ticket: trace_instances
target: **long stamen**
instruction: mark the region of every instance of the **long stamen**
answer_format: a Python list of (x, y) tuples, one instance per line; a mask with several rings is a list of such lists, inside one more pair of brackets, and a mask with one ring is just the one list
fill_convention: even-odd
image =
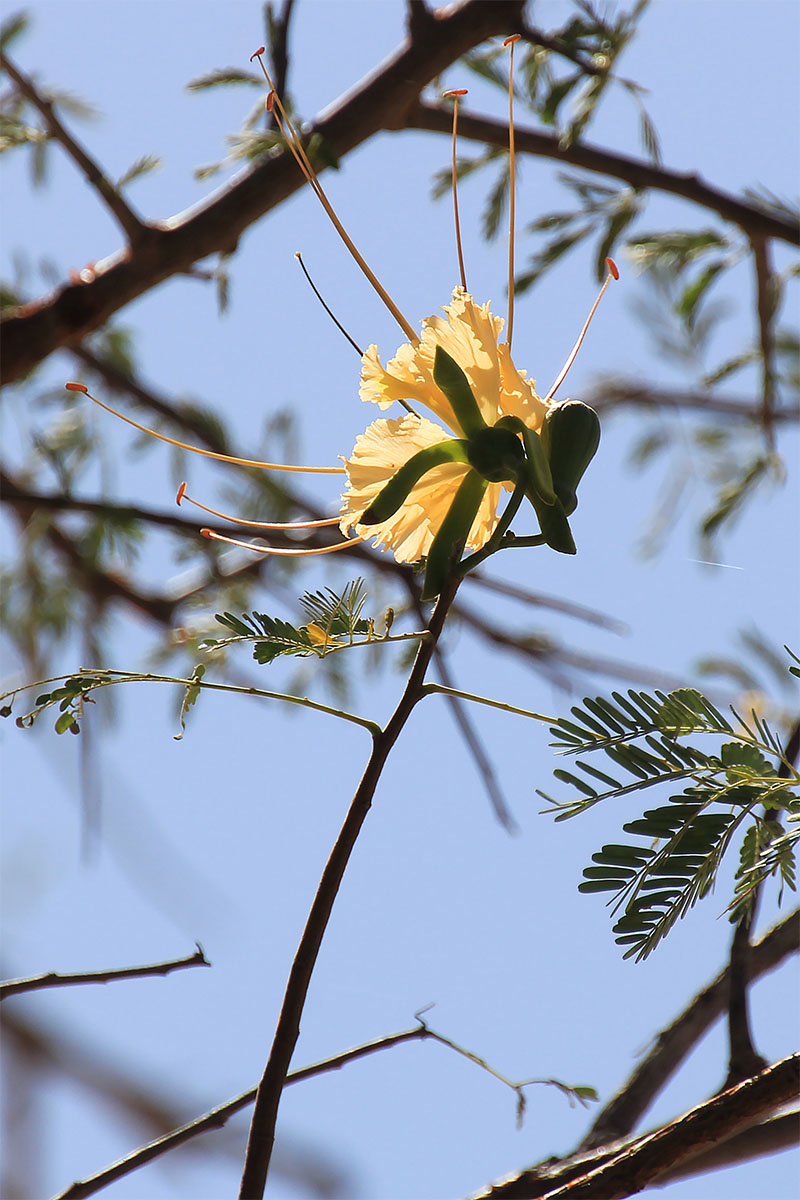
[(267, 555), (294, 556), (306, 556), (332, 553), (363, 542), (368, 535), (358, 536), (352, 539), (329, 546), (302, 549), (269, 547), (262, 547), (252, 543), (222, 535), (211, 529), (204, 528), (199, 531), (202, 536), (211, 540), (216, 540)]
[(561, 386), (577, 355), (591, 322), (603, 296), (611, 281), (619, 279), (619, 272), (613, 259), (607, 258), (605, 262), (609, 272), (595, 301), (579, 336), (565, 364), (545, 398), (545, 402), (551, 400), (557, 390)]
[(345, 474), (345, 468), (327, 467), (311, 467), (296, 465), (281, 464), (232, 456), (191, 445), (170, 437), (145, 426), (117, 411), (91, 394), (84, 384), (69, 382), (65, 386), (67, 390), (82, 393), (104, 410), (137, 429), (164, 442), (209, 458), (248, 467), (290, 472), (325, 474)]
[(340, 517), (302, 522), (279, 523), (273, 522), (266, 522), (236, 517), (214, 509), (198, 501), (188, 494), (186, 490), (187, 485), (184, 481), (178, 490), (175, 502), (180, 506), (184, 500), (210, 514), (235, 524), (277, 531), (312, 529), (331, 526), (340, 524)]
[(509, 213), (508, 294), (508, 311), (506, 344), (510, 350), (513, 331), (514, 305), (514, 267), (516, 192), (515, 175), (515, 156), (513, 94), (514, 47), (521, 35), (516, 34), (505, 39), (504, 46), (510, 46), (509, 69), (509, 192), (510, 196)]
[(459, 98), (467, 94), (467, 89), (455, 89), (443, 93), (444, 98), (453, 98), (454, 102), (453, 113), (452, 138), (452, 186), (454, 210), (454, 219), (457, 249), (461, 281), (464, 290), (468, 291), (465, 272), (460, 225), (458, 201), (457, 172), (457, 131)]
[(337, 216), (324, 191), (303, 146), (302, 142), (275, 89), (262, 59), (263, 46), (250, 57), (257, 58), (270, 90), (270, 94), (275, 106), (276, 120), (283, 135), (304, 176), (318, 197), (330, 219), (355, 261), (412, 344), (417, 346), (419, 339), (411, 326), (368, 266)]

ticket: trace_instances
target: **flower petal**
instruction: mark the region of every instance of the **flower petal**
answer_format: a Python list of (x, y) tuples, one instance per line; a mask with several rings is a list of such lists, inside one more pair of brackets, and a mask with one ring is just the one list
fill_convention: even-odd
[(469, 294), (459, 288), (454, 291), (452, 302), (443, 309), (447, 317), (433, 316), (424, 321), (421, 340), (416, 346), (405, 342), (384, 369), (375, 346), (371, 346), (362, 358), (361, 400), (374, 402), (385, 408), (395, 401), (406, 400), (425, 406), (438, 417), (458, 436), (464, 436), (451, 406), (432, 378), (436, 347), (441, 346), (465, 372), (485, 422), (492, 426), (503, 415), (519, 416), (531, 429), (540, 430), (548, 406), (537, 394), (533, 383), (514, 364), (507, 345), (498, 343), (504, 324), (503, 319), (492, 315), (489, 304), (477, 305)]
[[(397, 470), (419, 451), (450, 439), (443, 430), (432, 422), (409, 415), (399, 419), (378, 419), (357, 439), (351, 458), (345, 461), (349, 486), (343, 497), (340, 527), (346, 535), (351, 529), (370, 538), (375, 537), (377, 546), (391, 549), (399, 562), (416, 562), (427, 554), (452, 502), (460, 482), (471, 468), (464, 464), (446, 464), (433, 468), (413, 487), (401, 508), (386, 521), (376, 525), (359, 525), (359, 519)], [(502, 489), (502, 485), (489, 485), (467, 541), (470, 549), (480, 549), (491, 535), (497, 521), (497, 509)]]

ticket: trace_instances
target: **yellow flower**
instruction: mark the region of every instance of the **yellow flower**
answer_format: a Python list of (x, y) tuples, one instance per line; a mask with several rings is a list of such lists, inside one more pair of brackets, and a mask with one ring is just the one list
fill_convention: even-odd
[[(508, 346), (499, 342), (505, 322), (491, 313), (489, 304), (478, 305), (463, 288), (455, 289), (452, 303), (444, 307), (446, 319), (435, 315), (424, 321), (421, 339), (415, 344), (405, 343), (384, 369), (374, 345), (363, 355), (360, 394), (362, 400), (377, 403), (382, 409), (404, 400), (427, 408), (459, 439), (467, 436), (443, 391), (434, 382), (433, 371), (437, 346), (445, 350), (464, 372), (484, 421), (489, 427), (505, 416), (517, 417), (538, 434), (551, 403), (540, 397), (525, 372), (515, 367)], [(422, 449), (453, 440), (444, 429), (425, 418), (409, 415), (397, 420), (377, 420), (357, 439), (351, 458), (344, 459), (349, 485), (343, 497), (340, 529), (376, 538), (376, 546), (390, 548), (399, 562), (415, 562), (426, 555), (447, 513), (458, 484), (471, 469), (468, 464), (448, 463), (436, 467), (415, 484), (401, 508), (383, 523), (359, 526), (359, 519), (398, 469)], [(467, 539), (469, 549), (480, 550), (496, 527), (501, 494), (511, 486), (490, 482)]]

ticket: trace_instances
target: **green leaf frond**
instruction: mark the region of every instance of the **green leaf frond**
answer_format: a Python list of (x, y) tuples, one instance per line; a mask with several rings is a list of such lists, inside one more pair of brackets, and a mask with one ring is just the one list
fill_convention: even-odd
[[(747, 721), (733, 710), (733, 726), (701, 692), (690, 688), (671, 691), (612, 693), (612, 698), (587, 698), (551, 727), (556, 749), (572, 755), (601, 751), (610, 769), (576, 757), (574, 770), (555, 769), (555, 777), (578, 793), (577, 798), (560, 802), (539, 791), (556, 810), (556, 820), (568, 819), (599, 803), (659, 784), (673, 787), (680, 781), (689, 781), (683, 789), (668, 795), (667, 801), (622, 826), (636, 841), (603, 846), (584, 871), (581, 892), (610, 892), (613, 912), (619, 915), (613, 931), (626, 956), (644, 959), (680, 918), (713, 889), (720, 863), (737, 833), (744, 833), (734, 898), (730, 906), (735, 918), (752, 902), (758, 888), (770, 875), (779, 877), (782, 887), (795, 888), (795, 844), (800, 834), (800, 774), (785, 757), (779, 740), (755, 711)], [(697, 734), (711, 734), (723, 739), (715, 750), (705, 751), (684, 739)]]
[(360, 616), (367, 598), (363, 581), (359, 578), (347, 585), (340, 595), (329, 588), (302, 596), (300, 603), (309, 619), (306, 625), (297, 627), (286, 621), (257, 612), (236, 617), (229, 612), (215, 615), (217, 622), (233, 632), (234, 637), (222, 639), (204, 638), (203, 649), (209, 651), (243, 642), (254, 642), (253, 657), (258, 663), (267, 664), (282, 656), (316, 657), (321, 658), (350, 647), (400, 641), (415, 641), (425, 637), (426, 633), (390, 634), (391, 618), (389, 614), (380, 622), (381, 630), (376, 630), (376, 620)]

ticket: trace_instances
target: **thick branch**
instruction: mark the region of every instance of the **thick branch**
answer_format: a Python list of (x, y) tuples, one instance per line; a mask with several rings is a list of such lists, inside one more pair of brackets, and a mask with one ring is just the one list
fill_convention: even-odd
[[(746, 1157), (768, 1152), (763, 1146), (764, 1141), (786, 1146), (793, 1142), (786, 1124), (773, 1131), (771, 1122), (764, 1122), (766, 1133), (759, 1136), (760, 1120), (793, 1099), (800, 1090), (800, 1055), (794, 1055), (767, 1068), (764, 1072), (710, 1099), (669, 1124), (631, 1142), (599, 1149), (592, 1157), (578, 1156), (533, 1168), (475, 1195), (471, 1200), (600, 1200), (621, 1200), (652, 1184), (713, 1169), (713, 1156), (728, 1153), (727, 1161), (741, 1161)], [(746, 1147), (748, 1137), (752, 1137), (749, 1155), (738, 1143), (740, 1138)]]
[[(628, 405), (640, 408), (653, 408), (676, 411), (696, 411), (723, 416), (728, 416), (745, 421), (758, 422), (763, 421), (763, 405), (761, 401), (719, 395), (713, 392), (696, 391), (662, 390), (644, 381), (611, 379), (597, 385), (585, 399), (596, 411), (601, 412)], [(800, 421), (800, 407), (781, 407), (771, 412), (770, 421), (777, 423), (790, 423)]]
[[(25, 306), (4, 321), (3, 383), (19, 379), (60, 346), (71, 345), (101, 325), (130, 301), (211, 254), (233, 252), (244, 230), (303, 186), (303, 179), (290, 153), (272, 154), (215, 193), (205, 202), (148, 229), (146, 239), (133, 249), (125, 249), (98, 263), (90, 282), (68, 283), (46, 298)], [(489, 37), (514, 29), (521, 20), (523, 0), (470, 0), (425, 25), (425, 38), (408, 39), (389, 62), (379, 68), (313, 127), (338, 160), (383, 129), (405, 129), (407, 115), (424, 87), (456, 60)]]
[(174, 971), (196, 966), (211, 966), (198, 942), (196, 952), (189, 957), (143, 966), (73, 974), (61, 974), (53, 972), (42, 975), (0, 983), (0, 1001), (16, 994), (48, 988), (89, 984), (106, 983), (119, 980), (155, 976), (165, 976)]
[[(585, 143), (562, 147), (557, 136), (546, 134), (515, 124), (515, 146), (517, 151), (553, 159), (562, 163), (623, 180), (638, 190), (654, 190), (669, 193), (716, 212), (719, 216), (740, 226), (747, 235), (762, 235), (800, 246), (800, 230), (794, 222), (762, 209), (708, 184), (695, 172), (677, 172), (625, 155), (616, 153)], [(501, 121), (460, 111), (458, 129), (462, 137), (504, 149), (508, 147), (508, 126)], [(408, 115), (405, 127), (441, 133), (450, 133), (452, 118), (451, 111), (427, 102), (418, 102)]]
[(576, 1181), (546, 1194), (547, 1200), (595, 1200), (601, 1194), (604, 1200), (619, 1200), (643, 1189), (666, 1171), (691, 1161), (694, 1157), (720, 1142), (751, 1126), (800, 1094), (800, 1054), (795, 1054), (769, 1067), (759, 1074), (699, 1105), (682, 1117), (645, 1138), (631, 1151), (620, 1154), (610, 1162)]
[[(647, 1055), (640, 1060), (636, 1068), (618, 1093), (599, 1113), (581, 1144), (581, 1150), (600, 1146), (630, 1133), (664, 1087), (710, 1027), (723, 1015), (727, 1006), (730, 970), (726, 967), (710, 984), (695, 996), (683, 1012), (665, 1029), (659, 1033)], [(787, 958), (800, 950), (800, 909), (796, 909), (752, 947), (751, 982), (773, 970)]]

